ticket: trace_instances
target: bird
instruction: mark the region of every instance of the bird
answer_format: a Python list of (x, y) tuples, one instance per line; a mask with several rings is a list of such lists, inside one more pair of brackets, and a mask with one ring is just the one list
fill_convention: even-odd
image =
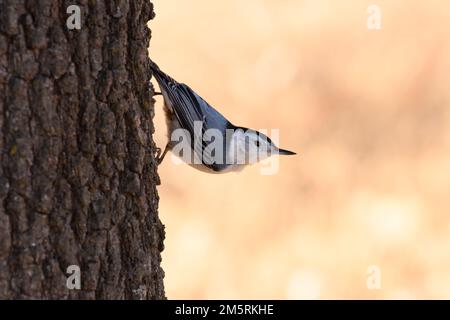
[[(271, 139), (262, 133), (255, 130), (233, 124), (198, 94), (186, 84), (178, 82), (161, 70), (156, 63), (150, 60), (150, 69), (160, 88), (160, 92), (154, 92), (154, 95), (162, 95), (164, 100), (164, 110), (167, 126), (168, 142), (163, 152), (158, 147), (156, 156), (158, 165), (161, 164), (166, 154), (170, 150), (191, 166), (198, 170), (209, 173), (223, 173), (240, 171), (245, 167), (274, 155), (295, 155), (295, 152), (279, 148)], [(205, 136), (209, 137), (210, 144)]]

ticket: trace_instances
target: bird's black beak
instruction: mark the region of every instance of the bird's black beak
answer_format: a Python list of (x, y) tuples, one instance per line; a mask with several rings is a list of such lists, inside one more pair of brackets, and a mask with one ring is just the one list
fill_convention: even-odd
[(291, 151), (282, 149), (279, 149), (277, 150), (279, 155), (296, 155), (296, 153)]

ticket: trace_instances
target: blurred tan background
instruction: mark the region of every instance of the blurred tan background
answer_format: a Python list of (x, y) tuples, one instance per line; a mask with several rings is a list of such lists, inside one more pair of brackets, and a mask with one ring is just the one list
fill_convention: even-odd
[[(258, 166), (249, 168), (238, 174), (210, 175), (197, 171), (186, 165), (174, 165), (169, 155), (161, 166), (160, 215), (168, 233), (163, 254), (166, 291), (168, 298), (218, 299), (265, 298), (288, 299), (365, 298), (450, 298), (450, 5), (449, 1), (398, 0), (394, 1), (270, 0), (189, 0), (154, 0), (156, 17), (149, 25), (152, 31), (150, 54), (160, 67), (179, 81), (187, 83), (234, 123), (254, 128), (280, 128), (280, 146), (299, 152), (299, 156), (281, 158), (279, 174), (263, 177)], [(383, 29), (376, 31), (367, 29), (367, 8), (372, 2), (381, 8)], [(167, 140), (161, 105), (162, 99), (157, 97), (156, 142), (163, 147)], [(373, 291), (367, 287), (368, 269), (373, 264), (381, 269), (381, 288)]]

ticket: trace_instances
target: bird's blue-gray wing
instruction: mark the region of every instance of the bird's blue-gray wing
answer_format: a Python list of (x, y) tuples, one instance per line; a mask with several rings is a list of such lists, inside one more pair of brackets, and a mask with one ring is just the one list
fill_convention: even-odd
[[(224, 157), (220, 163), (214, 163), (211, 155), (207, 152), (203, 152), (209, 143), (203, 140), (203, 136), (206, 130), (211, 129), (216, 129), (224, 133), (230, 123), (216, 110), (197, 94), (188, 86), (174, 80), (157, 68), (154, 73), (155, 77), (159, 84), (164, 97), (168, 99), (175, 115), (182, 128), (187, 129), (190, 135), (192, 147), (199, 159), (202, 159), (203, 164), (215, 171), (220, 171), (225, 168)], [(225, 157), (226, 148), (225, 143), (226, 137), (222, 136), (223, 146), (222, 151)], [(201, 130), (196, 129), (194, 126), (195, 122), (201, 123)]]

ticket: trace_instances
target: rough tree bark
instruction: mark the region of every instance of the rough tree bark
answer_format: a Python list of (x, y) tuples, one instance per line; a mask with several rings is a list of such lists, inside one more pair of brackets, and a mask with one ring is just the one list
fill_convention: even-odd
[[(106, 299), (115, 298), (138, 299), (164, 299), (163, 274), (160, 264), (163, 247), (164, 230), (157, 214), (158, 198), (156, 186), (159, 182), (156, 167), (152, 119), (154, 114), (147, 47), (151, 38), (147, 23), (153, 16), (153, 5), (147, 0), (96, 1), (92, 0), (0, 0), (0, 299), (29, 299)], [(67, 7), (74, 4), (81, 8), (81, 30), (70, 30), (66, 27)], [(67, 269), (71, 264), (81, 267), (81, 290), (70, 290), (66, 287)]]

